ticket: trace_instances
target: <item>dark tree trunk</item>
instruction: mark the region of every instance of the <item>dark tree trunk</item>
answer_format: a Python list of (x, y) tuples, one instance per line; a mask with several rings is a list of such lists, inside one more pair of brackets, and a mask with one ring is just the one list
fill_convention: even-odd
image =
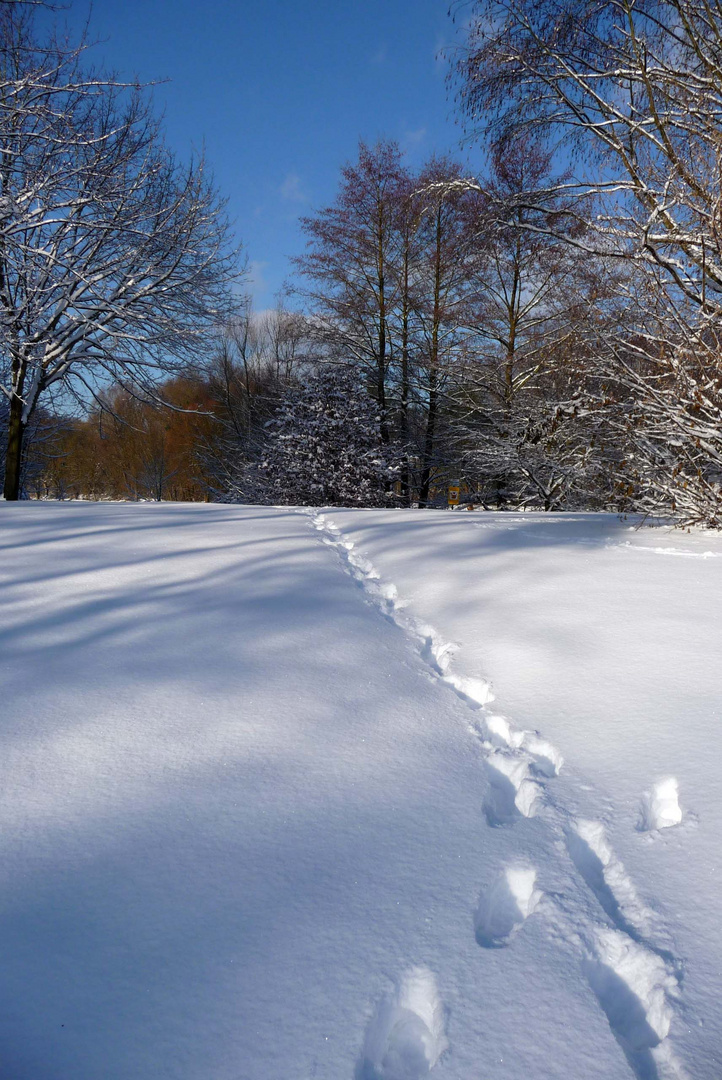
[(426, 507), (428, 503), (434, 450), (435, 446), (435, 432), (438, 403), (438, 395), (436, 385), (436, 372), (433, 368), (430, 374), (430, 387), (424, 449), (424, 462), (420, 487), (418, 504), (420, 508)]
[(6, 501), (18, 501), (20, 494), (20, 487), (23, 440), (25, 432), (25, 426), (23, 422), (23, 400), (14, 396), (11, 400), (8, 427), (8, 435), (5, 466), (4, 489), (4, 497)]
[(404, 251), (402, 307), (402, 338), (401, 361), (401, 402), (400, 435), (403, 448), (403, 461), (401, 473), (401, 494), (405, 505), (411, 506), (412, 498), (408, 452), (409, 432), (408, 411), (409, 403), (409, 255), (408, 245)]
[(434, 273), (433, 310), (429, 373), (429, 392), (422, 475), (419, 496), (419, 507), (426, 507), (428, 503), (435, 445), (436, 424), (438, 407), (439, 375), (438, 365), (439, 359), (439, 332), (441, 324), (441, 274), (442, 252), (442, 202), (438, 203), (436, 214)]
[(377, 387), (377, 392), (380, 415), (380, 434), (382, 442), (387, 445), (390, 441), (390, 437), (386, 412), (386, 363), (387, 341), (387, 318), (385, 268), (385, 249), (384, 245), (385, 233), (383, 206), (379, 206), (378, 223), (377, 277), (378, 289), (378, 315), (379, 319), (378, 334)]
[[(5, 465), (4, 488), (3, 494), (6, 501), (18, 501), (21, 493), (21, 477), (24, 446), (28, 421), (36, 403), (41, 387), (41, 381), (37, 381), (33, 389), (32, 400), (28, 402), (25, 388), (27, 373), (27, 364), (16, 337), (11, 350), (12, 392), (10, 399)], [(4, 263), (0, 261), (0, 287), (6, 280)]]

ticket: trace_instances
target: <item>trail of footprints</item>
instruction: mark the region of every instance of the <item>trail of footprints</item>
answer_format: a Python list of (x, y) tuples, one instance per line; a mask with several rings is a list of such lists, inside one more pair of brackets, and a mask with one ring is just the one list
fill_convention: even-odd
[[(637, 1080), (686, 1080), (687, 1074), (677, 1059), (668, 1037), (682, 972), (671, 952), (655, 943), (666, 937), (656, 914), (643, 903), (623, 865), (609, 845), (602, 822), (575, 817), (553, 802), (546, 789), (564, 762), (558, 750), (535, 732), (517, 729), (507, 718), (489, 709), (494, 697), (486, 680), (456, 675), (449, 669), (457, 647), (405, 611), (394, 585), (383, 583), (373, 565), (359, 554), (326, 514), (311, 511), (310, 520), (323, 542), (337, 552), (345, 568), (377, 608), (411, 639), (435, 676), (471, 708), (470, 729), (482, 745), (488, 784), (483, 810), (490, 827), (504, 827), (534, 816), (543, 806), (561, 827), (570, 861), (599, 905), (601, 921), (586, 925), (540, 890), (535, 868), (522, 863), (504, 866), (481, 893), (473, 920), (476, 942), (485, 949), (505, 948), (537, 909), (544, 912), (568, 938), (583, 942), (583, 971)], [(379, 1004), (368, 1028), (354, 1080), (418, 1080), (432, 1069), (447, 1048), (444, 1032), (444, 1011), (432, 973), (422, 967), (409, 970)], [(681, 821), (675, 780), (667, 778), (643, 796), (639, 828), (645, 830), (662, 828)]]

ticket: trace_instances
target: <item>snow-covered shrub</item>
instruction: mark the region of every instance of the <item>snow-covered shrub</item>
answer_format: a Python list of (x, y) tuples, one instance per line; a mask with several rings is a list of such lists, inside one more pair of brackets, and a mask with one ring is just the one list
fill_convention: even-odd
[(259, 471), (259, 480), (264, 500), (269, 503), (299, 505), (384, 506), (394, 502), (393, 485), (398, 470), (396, 450), (382, 442), (378, 406), (366, 389), (357, 371), (346, 366), (326, 365), (318, 368), (304, 383), (290, 386), (273, 418), (266, 426), (268, 440)]

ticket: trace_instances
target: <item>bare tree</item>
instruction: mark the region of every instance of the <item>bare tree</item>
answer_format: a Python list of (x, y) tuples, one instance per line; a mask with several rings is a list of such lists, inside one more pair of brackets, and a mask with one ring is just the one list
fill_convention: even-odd
[(447, 189), (448, 182), (460, 179), (460, 168), (446, 159), (432, 159), (418, 176), (407, 170), (395, 143), (381, 142), (371, 149), (361, 144), (358, 163), (344, 168), (338, 201), (304, 222), (309, 249), (296, 263), (309, 284), (302, 292), (312, 311), (310, 323), (325, 354), (335, 363), (350, 363), (362, 368), (378, 404), (381, 436), (385, 443), (398, 442), (405, 448), (398, 481), (406, 503), (412, 500), (414, 488), (422, 505), (428, 501), (444, 451), (445, 389), (464, 336), (461, 308), (469, 283), (475, 242), (466, 205), (477, 197), (473, 191)]
[(360, 143), (358, 163), (343, 168), (340, 190), (336, 203), (301, 221), (307, 237), (307, 252), (294, 262), (308, 284), (301, 292), (313, 309), (317, 339), (340, 361), (354, 363), (366, 369), (378, 403), (381, 436), (384, 442), (389, 442), (388, 402), (392, 357), (389, 320), (398, 300), (402, 243), (397, 217), (400, 198), (408, 189), (408, 178), (403, 167), (401, 152), (394, 142), (382, 141), (372, 148)]
[(267, 440), (267, 426), (287, 388), (296, 382), (309, 363), (309, 333), (307, 321), (301, 314), (287, 310), (281, 298), (276, 309), (257, 314), (250, 303), (243, 304), (239, 313), (224, 326), (218, 339), (217, 348), (206, 371), (215, 424), (199, 445), (199, 457), (211, 491), (218, 499), (247, 500), (258, 495), (257, 468)]
[[(682, 513), (683, 519), (722, 524), (722, 373), (717, 346), (722, 315), (721, 173), (722, 169), (722, 7), (703, 0), (487, 0), (474, 4), (467, 51), (458, 64), (461, 103), (471, 124), (501, 145), (524, 128), (549, 133), (574, 164), (575, 176), (564, 184), (564, 193), (587, 228), (574, 242), (590, 254), (630, 264), (623, 288), (630, 306), (615, 339), (600, 341), (602, 367), (620, 390), (625, 409), (611, 420), (626, 418), (626, 434), (633, 440), (639, 486)], [(583, 206), (591, 193), (597, 201), (597, 214), (589, 217)]]
[(410, 292), (412, 312), (412, 346), (417, 406), (422, 422), (418, 499), (420, 506), (427, 506), (438, 468), (449, 455), (449, 433), (443, 431), (451, 379), (457, 372), (468, 341), (468, 306), (471, 302), (474, 273), (480, 257), (477, 208), (478, 194), (458, 183), (461, 177), (460, 168), (450, 160), (432, 158), (415, 180), (417, 190), (413, 198), (417, 208), (417, 230)]
[[(583, 397), (590, 381), (586, 327), (592, 298), (599, 298), (605, 284), (599, 261), (578, 250), (572, 242), (585, 236), (576, 216), (566, 213), (570, 203), (554, 190), (555, 177), (551, 154), (531, 138), (522, 136), (492, 153), (487, 177), (480, 192), (477, 232), (478, 254), (473, 267), (472, 295), (465, 312), (476, 341), (455, 397), (465, 417), (465, 459), (492, 489), (489, 499), (499, 507), (537, 505), (548, 511), (566, 504), (572, 489), (583, 490), (590, 457), (590, 437), (580, 419), (588, 413)], [(547, 189), (548, 196), (534, 205), (520, 201), (527, 193)]]
[(183, 368), (198, 357), (210, 333), (233, 307), (231, 286), (238, 276), (238, 256), (232, 245), (222, 203), (209, 180), (202, 159), (181, 167), (166, 147), (146, 93), (87, 67), (85, 47), (38, 41), (30, 13), (10, 5), (0, 9), (0, 375), (9, 410), (4, 498), (18, 498), (24, 434), (37, 406), (51, 389), (87, 404), (110, 380), (153, 398), (157, 380)]
[(307, 358), (309, 335), (309, 327), (307, 319), (299, 312), (286, 308), (286, 295), (282, 292), (278, 296), (275, 308), (266, 312), (260, 320), (259, 335), (275, 372), (277, 382), (289, 381)]

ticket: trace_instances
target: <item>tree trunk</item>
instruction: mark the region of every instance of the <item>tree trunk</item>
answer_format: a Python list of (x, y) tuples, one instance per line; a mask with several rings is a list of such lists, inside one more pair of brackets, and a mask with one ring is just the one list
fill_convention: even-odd
[(439, 333), (441, 322), (441, 303), (442, 213), (440, 200), (436, 213), (434, 280), (432, 327), (429, 372), (429, 392), (422, 475), (419, 496), (419, 508), (426, 507), (428, 502), (435, 444), (435, 434), (438, 406), (439, 373), (438, 369), (439, 355)]
[(409, 401), (409, 254), (407, 246), (404, 252), (403, 289), (402, 300), (402, 338), (401, 361), (401, 398), (400, 435), (403, 448), (403, 461), (401, 475), (401, 494), (406, 506), (411, 506), (412, 499), (408, 451), (409, 433), (408, 413)]
[(8, 427), (8, 436), (5, 466), (4, 489), (4, 497), (6, 501), (18, 501), (20, 494), (20, 487), (23, 441), (25, 430), (23, 422), (23, 401), (14, 395), (11, 400)]
[[(504, 368), (503, 407), (503, 430), (507, 439), (511, 439), (515, 390), (514, 380), (516, 357), (516, 349), (517, 323), (521, 301), (521, 239), (517, 237), (511, 293), (507, 306), (508, 325), (507, 352)], [(496, 480), (497, 510), (505, 509), (512, 484), (513, 473), (506, 469)]]
[(438, 402), (438, 397), (436, 385), (436, 369), (432, 368), (430, 375), (430, 386), (424, 450), (424, 464), (422, 473), (418, 504), (420, 508), (426, 507), (428, 503), (435, 441), (435, 431)]
[(386, 363), (387, 341), (387, 315), (385, 281), (384, 211), (381, 203), (378, 210), (377, 257), (378, 315), (379, 319), (378, 332), (377, 392), (380, 415), (380, 434), (382, 443), (386, 444), (390, 443), (390, 437), (386, 412)]

